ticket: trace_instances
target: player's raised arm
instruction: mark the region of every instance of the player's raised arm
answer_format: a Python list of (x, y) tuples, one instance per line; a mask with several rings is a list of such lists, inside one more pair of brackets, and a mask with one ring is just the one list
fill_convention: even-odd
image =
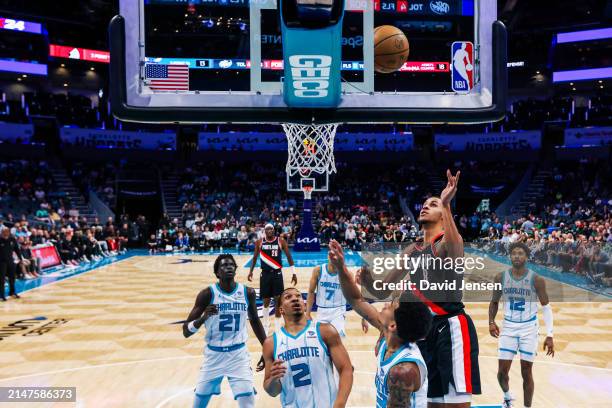
[(264, 383), (263, 385), (264, 389), (270, 396), (275, 397), (281, 393), (282, 387), (280, 379), (285, 375), (286, 371), (285, 363), (281, 360), (274, 360), (274, 342), (273, 337), (268, 337), (263, 344), (263, 356), (265, 364)]
[(414, 392), (419, 390), (421, 381), (419, 368), (415, 363), (409, 362), (400, 363), (393, 367), (389, 372), (387, 381), (388, 393), (387, 408), (412, 408), (411, 402)]
[(331, 359), (339, 374), (339, 380), (337, 396), (333, 408), (345, 408), (349, 395), (351, 391), (353, 382), (353, 369), (348, 352), (341, 341), (339, 334), (333, 326), (329, 324), (320, 323), (319, 326), (320, 333), (326, 345), (331, 357)]
[(554, 357), (554, 349), (553, 334), (554, 322), (552, 308), (549, 302), (549, 298), (546, 289), (546, 282), (541, 276), (535, 276), (534, 283), (535, 288), (542, 307), (543, 316), (547, 332), (544, 344), (543, 349), (547, 351), (547, 355)]
[(348, 270), (345, 263), (343, 250), (340, 244), (336, 241), (332, 240), (329, 245), (330, 259), (339, 275), (340, 285), (344, 296), (353, 309), (362, 317), (366, 319), (370, 324), (380, 330), (383, 328), (378, 310), (364, 300), (356, 283), (352, 275)]
[(210, 288), (206, 288), (201, 290), (197, 297), (194, 305), (182, 327), (184, 337), (187, 338), (196, 333), (208, 317), (217, 313), (217, 309), (215, 305), (210, 305), (211, 299), (211, 292)]
[(454, 221), (451, 209), (451, 203), (457, 192), (458, 185), (460, 174), (459, 170), (454, 177), (450, 171), (451, 170), (447, 170), (447, 184), (441, 194), (440, 199), (442, 206), (443, 213), (442, 222), (444, 233), (441, 245), (441, 249), (445, 257), (455, 258), (464, 256), (464, 246), (463, 239), (458, 230)]
[(279, 237), (279, 241), (281, 248), (285, 254), (287, 258), (288, 262), (291, 267), (292, 275), (292, 279), (291, 281), (294, 286), (297, 285), (297, 276), (295, 270), (294, 262), (290, 251), (286, 240), (281, 237)]
[[(495, 321), (499, 306), (499, 302), (502, 296), (503, 292), (500, 290), (494, 290), (493, 292), (492, 299), (489, 306), (489, 331), (492, 337), (496, 338), (499, 337), (500, 331), (498, 326)], [(502, 273), (498, 273), (494, 279), (494, 283), (502, 283)]]
[(260, 253), (262, 240), (258, 239), (255, 243), (254, 253), (252, 259), (248, 276), (248, 281), (251, 282), (253, 277), (253, 271), (254, 269)]
[(306, 314), (308, 319), (311, 320), (311, 314), (312, 308), (314, 304), (317, 285), (321, 269), (321, 266), (316, 266), (313, 270), (311, 275), (307, 297)]

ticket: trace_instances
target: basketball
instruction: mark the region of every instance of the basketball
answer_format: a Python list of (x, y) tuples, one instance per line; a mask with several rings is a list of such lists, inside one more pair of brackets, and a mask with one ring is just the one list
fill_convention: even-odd
[(407, 59), (409, 55), (409, 41), (402, 31), (396, 27), (389, 25), (385, 25), (374, 28), (374, 44), (375, 66), (375, 71), (381, 73), (391, 73), (400, 69)]

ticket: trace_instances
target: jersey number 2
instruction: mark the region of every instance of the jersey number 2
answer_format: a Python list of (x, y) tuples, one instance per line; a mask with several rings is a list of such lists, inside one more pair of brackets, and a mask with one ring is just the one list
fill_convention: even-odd
[[(219, 315), (219, 331), (238, 331), (240, 326), (240, 314), (235, 314), (233, 315), (229, 314)], [(232, 322), (234, 322), (234, 326), (232, 329)]]
[(296, 388), (312, 384), (311, 383), (310, 374), (310, 370), (307, 364), (302, 363), (302, 364), (291, 365), (291, 369), (294, 373), (293, 378), (294, 385)]

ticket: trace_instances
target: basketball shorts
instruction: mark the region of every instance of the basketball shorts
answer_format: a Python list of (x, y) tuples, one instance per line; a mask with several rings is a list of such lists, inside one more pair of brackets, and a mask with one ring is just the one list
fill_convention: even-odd
[(253, 384), (253, 372), (251, 367), (250, 355), (246, 346), (239, 349), (226, 352), (213, 351), (206, 346), (204, 355), (205, 359), (201, 368), (197, 384), (195, 389), (195, 393), (200, 396), (219, 395), (221, 390), (221, 384), (224, 377), (227, 377), (235, 399), (241, 397), (255, 394), (255, 390)]
[(332, 308), (325, 308), (319, 307), (317, 310), (317, 321), (324, 323), (328, 323), (332, 325), (337, 331), (342, 338), (346, 337), (345, 328), (345, 319), (346, 307)]
[(283, 279), (282, 270), (280, 269), (278, 270), (265, 272), (261, 272), (260, 279), (260, 294), (261, 298), (273, 298), (280, 295), (284, 290), (284, 283)]
[(457, 314), (448, 316), (434, 316), (432, 327), (426, 339), (418, 343), (420, 349), (428, 368), (428, 402), (470, 402), (472, 394), (481, 394), (481, 389), (478, 359), (479, 350), (477, 334), (470, 316), (462, 312)]
[(537, 320), (523, 323), (510, 322), (505, 320), (499, 338), (499, 360), (513, 360), (514, 356), (520, 352), (520, 359), (526, 361), (533, 362), (537, 353), (538, 345), (538, 324)]

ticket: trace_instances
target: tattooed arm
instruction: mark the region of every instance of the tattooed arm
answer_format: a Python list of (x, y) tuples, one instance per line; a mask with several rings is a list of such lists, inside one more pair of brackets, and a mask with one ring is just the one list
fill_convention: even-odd
[(388, 374), (388, 381), (387, 385), (388, 389), (388, 395), (387, 408), (411, 408), (412, 394), (419, 390), (421, 382), (419, 368), (415, 363), (409, 362), (401, 363), (393, 367)]

